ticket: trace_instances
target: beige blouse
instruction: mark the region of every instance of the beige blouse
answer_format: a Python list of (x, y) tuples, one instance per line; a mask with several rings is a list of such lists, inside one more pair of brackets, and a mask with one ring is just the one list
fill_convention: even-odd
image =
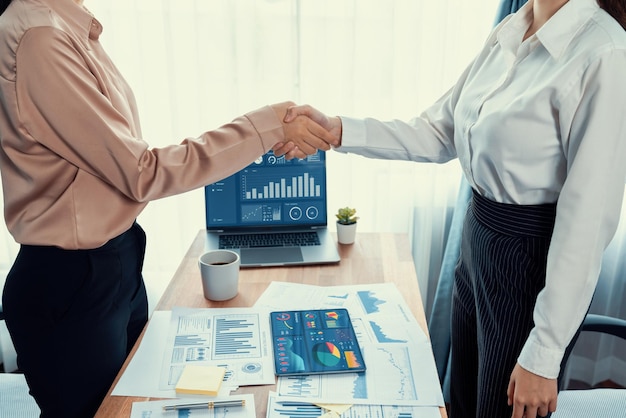
[(19, 244), (59, 246), (68, 249), (96, 248), (128, 229), (149, 201), (198, 188), (228, 176), (251, 163), (284, 137), (282, 124), (270, 107), (261, 108), (197, 138), (186, 138), (181, 144), (152, 149), (142, 137), (135, 100), (131, 90), (98, 41), (103, 27), (84, 7), (71, 0), (14, 0), (0, 19), (0, 166), (4, 197), (4, 213), (8, 229)]

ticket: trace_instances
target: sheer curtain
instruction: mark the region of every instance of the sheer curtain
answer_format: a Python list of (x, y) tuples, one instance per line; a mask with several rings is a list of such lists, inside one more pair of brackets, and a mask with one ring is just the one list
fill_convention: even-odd
[[(85, 0), (85, 4), (105, 26), (101, 41), (135, 91), (139, 105), (144, 138), (154, 147), (166, 145), (217, 127), (241, 114), (265, 104), (287, 100), (309, 103), (330, 114), (406, 119), (418, 114), (450, 87), (483, 43), (492, 25), (499, 0), (464, 2), (452, 0)], [(387, 231), (409, 233), (423, 296), (428, 297), (429, 266), (433, 264), (437, 276), (449, 210), (454, 202), (461, 174), (456, 162), (438, 165), (380, 161), (328, 152), (329, 220), (339, 206), (357, 207), (360, 231)], [(152, 202), (138, 220), (149, 236), (144, 273), (149, 292), (151, 310), (197, 232), (204, 227), (203, 190)], [(18, 248), (2, 224), (0, 235), (0, 284), (4, 279)]]
[[(287, 100), (311, 104), (330, 114), (407, 119), (416, 115), (448, 89), (481, 46), (492, 26), (498, 0), (479, 2), (390, 0), (222, 0), (162, 0), (88, 0), (84, 3), (105, 24), (102, 42), (135, 90), (141, 113), (144, 136), (154, 147), (165, 145), (216, 127), (245, 112), (264, 104)], [(428, 277), (428, 261), (443, 243), (430, 246), (432, 236), (440, 242), (444, 234), (441, 224), (455, 197), (460, 175), (456, 161), (442, 166), (371, 160), (329, 152), (328, 160), (329, 220), (338, 207), (349, 205), (358, 208), (360, 231), (410, 232), (420, 277)], [(149, 239), (145, 272), (147, 281), (156, 287), (168, 280), (195, 234), (204, 226), (203, 193), (199, 190), (187, 194), (151, 203), (139, 220), (147, 231)], [(423, 279), (422, 292), (428, 294), (427, 281)]]

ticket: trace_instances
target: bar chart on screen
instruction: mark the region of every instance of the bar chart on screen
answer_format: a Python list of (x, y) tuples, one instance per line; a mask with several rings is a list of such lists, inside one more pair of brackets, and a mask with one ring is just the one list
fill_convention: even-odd
[(321, 197), (322, 187), (320, 180), (306, 171), (299, 170), (294, 172), (290, 177), (276, 177), (269, 173), (258, 173), (252, 172), (251, 175), (242, 174), (241, 179), (241, 186), (242, 200), (280, 199), (289, 198), (298, 198)]

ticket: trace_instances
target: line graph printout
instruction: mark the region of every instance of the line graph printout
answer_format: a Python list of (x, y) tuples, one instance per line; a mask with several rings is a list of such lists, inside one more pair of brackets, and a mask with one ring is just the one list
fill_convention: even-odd
[(211, 309), (198, 309), (174, 308), (172, 311), (166, 348), (164, 352), (160, 383), (160, 390), (173, 389), (185, 365), (194, 364), (227, 367), (223, 384), (230, 387), (247, 385), (274, 384), (273, 367), (273, 359), (269, 350), (271, 343), (271, 336), (266, 311), (246, 308)]
[(441, 406), (443, 402), (436, 373), (425, 380), (423, 374), (429, 375), (431, 359), (426, 356), (413, 356), (412, 353), (423, 353), (430, 349), (429, 344), (398, 345), (392, 346), (379, 344), (363, 347), (363, 353), (368, 365), (368, 370), (364, 373), (353, 373), (341, 375), (313, 375), (282, 377), (278, 378), (277, 393), (284, 400), (318, 403), (323, 402), (330, 403), (431, 406)]
[(368, 368), (365, 373), (337, 375), (290, 377), (278, 377), (277, 396), (286, 400), (316, 403), (331, 403), (401, 405), (443, 406), (443, 400), (430, 342), (395, 285), (389, 283), (349, 286), (315, 286), (284, 282), (273, 282), (257, 301), (256, 307), (266, 309), (291, 309), (295, 307), (301, 309), (317, 309), (342, 307), (348, 310)]
[(428, 338), (417, 321), (395, 285), (391, 283), (347, 286), (316, 286), (285, 282), (272, 282), (256, 302), (255, 307), (272, 310), (322, 309), (331, 308), (344, 308), (348, 309), (360, 343), (405, 343), (428, 342)]
[[(339, 415), (332, 415), (332, 417), (345, 418), (441, 418), (439, 407), (415, 406), (383, 405), (363, 405), (357, 404), (350, 407), (347, 411), (343, 412)], [(285, 401), (272, 392), (268, 399), (267, 418), (313, 418), (330, 416), (325, 409), (312, 403)]]

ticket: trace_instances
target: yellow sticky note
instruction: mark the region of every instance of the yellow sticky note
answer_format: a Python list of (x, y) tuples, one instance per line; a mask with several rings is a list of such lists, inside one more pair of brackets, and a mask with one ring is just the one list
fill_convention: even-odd
[(329, 404), (317, 403), (316, 405), (328, 411), (337, 415), (338, 416), (342, 414), (351, 408), (353, 406), (350, 404)]
[(213, 396), (217, 396), (226, 371), (225, 367), (190, 365), (186, 365), (175, 387), (176, 393), (189, 394), (196, 394)]

